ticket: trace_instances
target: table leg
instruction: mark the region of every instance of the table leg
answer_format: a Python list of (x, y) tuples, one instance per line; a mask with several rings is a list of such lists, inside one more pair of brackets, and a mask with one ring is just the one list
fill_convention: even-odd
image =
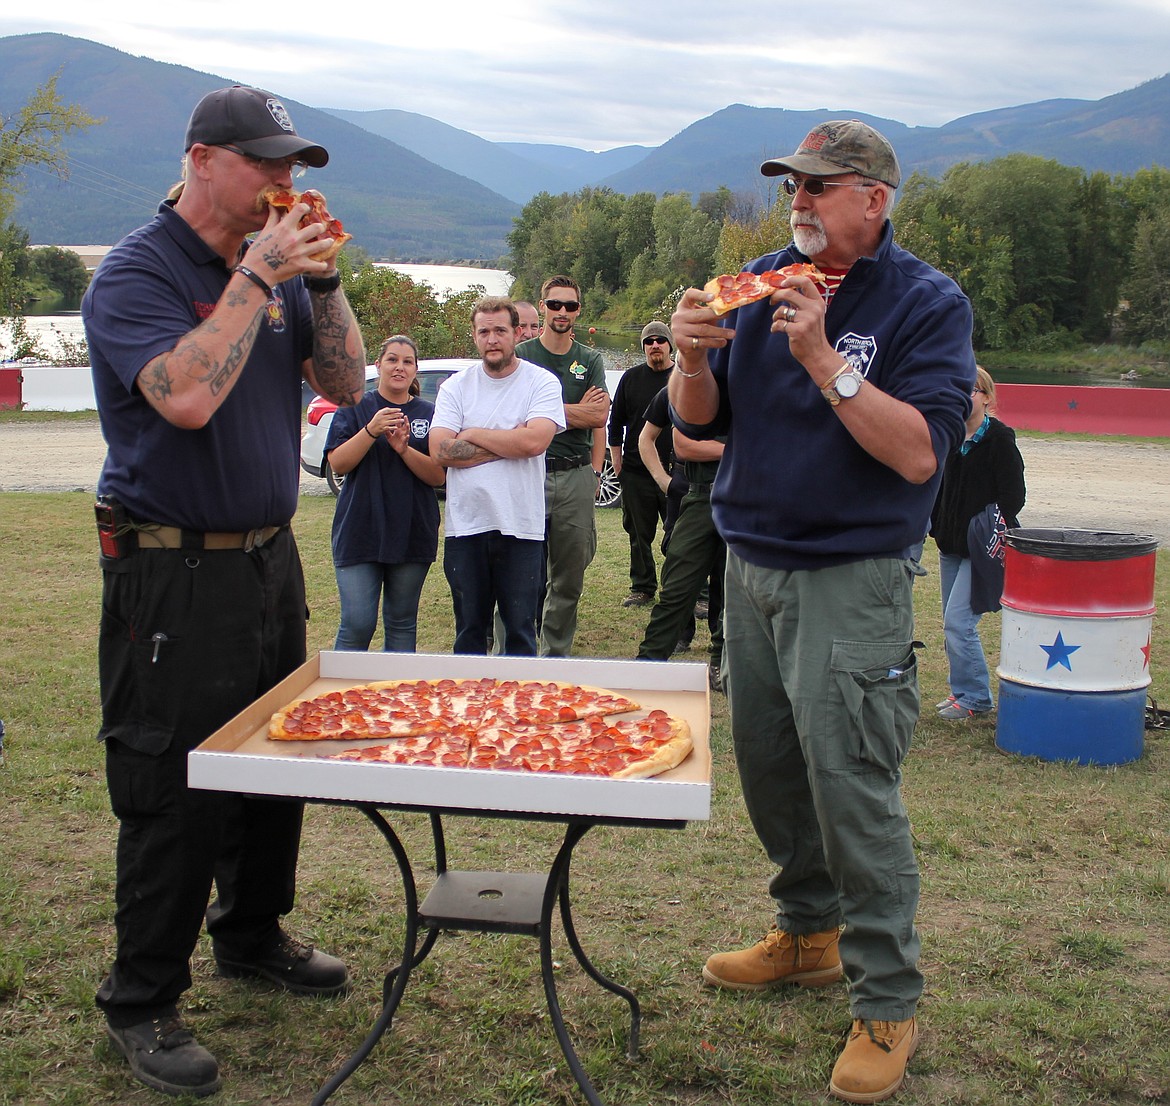
[(409, 860), (401, 842), (389, 824), (375, 807), (362, 805), (360, 809), (374, 823), (389, 845), (394, 855), (402, 877), (405, 902), (406, 929), (401, 963), (387, 973), (383, 987), (383, 1010), (367, 1037), (340, 1070), (325, 1083), (312, 1101), (312, 1106), (322, 1106), (362, 1063), (390, 1026), (405, 989), (410, 972), (429, 952), (437, 936), (437, 931), (430, 931), (421, 950), (416, 954), (418, 923), (418, 903), (417, 890)]
[(637, 1059), (640, 1024), (640, 1007), (633, 993), (602, 974), (592, 963), (582, 949), (572, 922), (569, 889), (569, 871), (573, 848), (591, 827), (592, 823), (572, 823), (567, 828), (564, 840), (550, 870), (544, 897), (540, 935), (542, 977), (553, 1027), (572, 1074), (591, 1106), (604, 1106), (580, 1062), (565, 1025), (557, 993), (552, 959), (551, 923), (554, 904), (559, 900), (562, 922), (571, 950), (581, 966), (595, 982), (626, 1000), (630, 1007), (631, 1027), (627, 1053), (630, 1059)]

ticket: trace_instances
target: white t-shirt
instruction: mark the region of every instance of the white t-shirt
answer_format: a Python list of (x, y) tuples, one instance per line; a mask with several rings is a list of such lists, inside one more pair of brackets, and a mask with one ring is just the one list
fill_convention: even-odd
[[(543, 540), (545, 523), (544, 485), (545, 463), (543, 453), (533, 458), (503, 458), (470, 468), (447, 468), (445, 532), (448, 537), (463, 537), (497, 530), (506, 535), (529, 540)], [(554, 421), (558, 432), (566, 428), (561, 385), (553, 373), (522, 359), (512, 373), (501, 379), (491, 377), (480, 363), (455, 374), (443, 382), (437, 394), (432, 424), (457, 433), (466, 428), (513, 429), (539, 417)]]

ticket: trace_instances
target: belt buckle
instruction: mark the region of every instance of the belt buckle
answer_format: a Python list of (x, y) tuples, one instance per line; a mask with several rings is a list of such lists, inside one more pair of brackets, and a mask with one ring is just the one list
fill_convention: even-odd
[(244, 536), (243, 551), (247, 553), (251, 552), (256, 548), (260, 547), (265, 543), (264, 534), (265, 527), (261, 527), (248, 531)]

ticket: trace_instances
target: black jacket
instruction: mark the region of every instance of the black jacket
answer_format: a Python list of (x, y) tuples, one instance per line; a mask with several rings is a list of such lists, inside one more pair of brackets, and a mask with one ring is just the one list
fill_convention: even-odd
[(998, 503), (1008, 527), (1018, 526), (1018, 514), (1025, 502), (1024, 462), (1016, 445), (1014, 430), (992, 417), (987, 430), (980, 442), (972, 445), (965, 456), (958, 448), (948, 456), (939, 492), (932, 512), (930, 533), (942, 553), (970, 557), (967, 538), (969, 521), (991, 503)]

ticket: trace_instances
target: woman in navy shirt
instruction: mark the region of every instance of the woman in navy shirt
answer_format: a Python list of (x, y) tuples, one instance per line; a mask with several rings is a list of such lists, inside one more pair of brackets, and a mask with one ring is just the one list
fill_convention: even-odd
[(444, 484), (445, 472), (429, 455), (427, 442), (434, 405), (418, 397), (416, 343), (402, 334), (385, 340), (378, 357), (379, 384), (354, 407), (337, 409), (324, 448), (333, 471), (346, 477), (337, 504), (332, 532), (332, 546), (342, 614), (334, 649), (359, 651), (368, 649), (377, 625), (379, 598), (382, 602), (385, 651), (415, 651), (418, 605), (425, 578), (437, 552), (439, 513), (435, 488)]

